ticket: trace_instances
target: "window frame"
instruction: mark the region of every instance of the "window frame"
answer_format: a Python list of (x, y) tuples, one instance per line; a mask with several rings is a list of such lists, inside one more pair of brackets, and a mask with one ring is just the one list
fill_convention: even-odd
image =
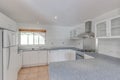
[[(36, 46), (41, 45), (39, 46), (44, 45), (46, 44), (46, 30), (41, 30), (37, 31), (39, 30), (35, 31), (33, 29), (33, 32), (30, 28), (31, 31), (28, 30), (28, 29), (24, 29), (27, 31), (21, 31), (19, 29), (19, 44), (20, 46)], [(22, 45), (21, 42), (21, 33), (24, 32), (22, 33), (27, 32), (29, 33), (30, 32), (34, 33), (33, 34), (33, 44), (29, 44), (29, 39), (27, 34), (27, 44), (23, 45), (25, 44)], [(44, 44), (40, 44), (39, 41), (40, 39), (38, 37), (38, 44), (35, 44), (35, 39), (34, 41), (35, 37), (35, 33), (40, 33), (38, 34), (43, 33), (44, 33), (45, 36), (44, 37), (45, 41), (44, 39)]]

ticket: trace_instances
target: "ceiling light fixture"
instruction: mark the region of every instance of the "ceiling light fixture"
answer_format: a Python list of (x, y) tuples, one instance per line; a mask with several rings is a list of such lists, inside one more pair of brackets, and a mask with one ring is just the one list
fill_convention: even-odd
[(54, 19), (57, 20), (58, 18), (58, 16), (55, 16)]

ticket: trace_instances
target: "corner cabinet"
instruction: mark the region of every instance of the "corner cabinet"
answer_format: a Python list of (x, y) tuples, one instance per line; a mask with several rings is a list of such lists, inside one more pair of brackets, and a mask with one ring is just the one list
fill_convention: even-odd
[(120, 14), (119, 16), (107, 19), (103, 21), (98, 22), (95, 24), (95, 28), (96, 38), (120, 38)]

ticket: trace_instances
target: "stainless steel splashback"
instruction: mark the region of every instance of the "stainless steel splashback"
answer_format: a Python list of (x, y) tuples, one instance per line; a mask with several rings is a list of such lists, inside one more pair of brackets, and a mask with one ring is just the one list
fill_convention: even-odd
[(83, 49), (86, 50), (96, 50), (95, 39), (93, 38), (85, 38), (87, 39), (83, 39)]

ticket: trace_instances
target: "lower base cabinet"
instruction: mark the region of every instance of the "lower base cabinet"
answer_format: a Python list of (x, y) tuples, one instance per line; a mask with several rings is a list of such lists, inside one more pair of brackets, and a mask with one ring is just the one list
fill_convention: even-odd
[(23, 52), (22, 55), (23, 60), (22, 64), (23, 62), (23, 67), (29, 67), (36, 66), (47, 65), (52, 62), (56, 62), (67, 61), (76, 60), (76, 51), (72, 50), (51, 50), (49, 51), (31, 51)]
[(48, 52), (49, 51), (26, 51), (28, 52), (24, 52), (22, 53), (23, 57), (23, 67), (29, 67), (34, 66), (47, 65), (48, 63), (48, 58), (47, 60)]
[(57, 62), (67, 61), (76, 60), (76, 51), (70, 50), (52, 50), (54, 51), (49, 51), (48, 56), (48, 63)]
[(48, 63), (48, 51), (38, 51), (38, 64), (41, 65), (47, 65)]

